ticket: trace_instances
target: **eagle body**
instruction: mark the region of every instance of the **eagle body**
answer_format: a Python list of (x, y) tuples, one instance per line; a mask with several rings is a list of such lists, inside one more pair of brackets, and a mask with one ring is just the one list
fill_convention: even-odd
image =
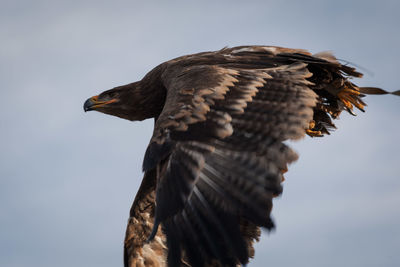
[(330, 53), (311, 54), (305, 50), (268, 46), (242, 46), (211, 52), (206, 52), (180, 57), (161, 64), (153, 69), (140, 81), (111, 89), (88, 99), (84, 105), (85, 111), (94, 110), (133, 121), (155, 118), (154, 130), (143, 161), (144, 177), (131, 209), (124, 245), (124, 266), (235, 266), (247, 263), (254, 254), (253, 244), (259, 239), (261, 228), (270, 230), (275, 226), (270, 216), (273, 198), (281, 194), (283, 177), (288, 165), (297, 159), (297, 154), (283, 141), (301, 138), (307, 134), (312, 137), (319, 137), (330, 133), (335, 127), (333, 122), (344, 110), (354, 115), (354, 108), (364, 111), (365, 104), (362, 100), (363, 94), (387, 94), (384, 90), (372, 87), (357, 87), (350, 78), (363, 76), (353, 68), (342, 64)]

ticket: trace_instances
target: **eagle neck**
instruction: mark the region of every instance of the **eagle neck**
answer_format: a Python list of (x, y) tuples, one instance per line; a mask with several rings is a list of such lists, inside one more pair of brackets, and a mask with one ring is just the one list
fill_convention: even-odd
[(166, 90), (161, 80), (161, 72), (157, 67), (151, 71), (139, 82), (135, 83), (136, 91), (139, 95), (138, 99), (139, 99), (138, 107), (140, 107), (140, 113), (144, 117), (140, 119), (155, 118), (159, 116), (164, 106), (165, 102), (166, 94)]

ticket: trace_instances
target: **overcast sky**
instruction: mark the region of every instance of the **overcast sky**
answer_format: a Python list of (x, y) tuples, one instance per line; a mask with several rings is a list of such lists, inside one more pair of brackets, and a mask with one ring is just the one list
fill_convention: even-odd
[[(142, 177), (140, 169), (144, 151), (152, 133), (152, 121), (131, 122), (93, 112), (85, 114), (82, 109), (83, 102), (89, 97), (109, 88), (136, 81), (157, 64), (180, 55), (220, 49), (225, 46), (253, 44), (274, 45), (308, 49), (312, 52), (331, 50), (340, 58), (357, 64), (373, 73), (356, 82), (360, 85), (378, 86), (392, 91), (400, 89), (400, 15), (400, 1), (231, 1), (55, 1), (1, 0), (0, 5), (0, 79), (1, 83), (0, 130), (0, 266), (9, 267), (83, 266), (90, 267), (122, 266), (122, 246), (129, 209)], [(248, 266), (400, 266), (400, 144), (400, 99), (393, 96), (367, 97), (367, 112), (356, 117), (344, 113), (337, 123), (338, 129), (333, 135), (320, 139), (306, 138), (293, 144), (301, 159), (289, 168), (282, 197), (276, 200), (273, 215), (278, 229), (270, 234), (265, 233), (257, 246), (256, 259)]]

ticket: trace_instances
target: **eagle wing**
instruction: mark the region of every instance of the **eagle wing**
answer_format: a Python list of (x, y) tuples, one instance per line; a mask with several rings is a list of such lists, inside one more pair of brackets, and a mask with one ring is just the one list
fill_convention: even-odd
[(172, 67), (164, 72), (163, 80), (168, 92), (163, 111), (156, 122), (154, 133), (146, 154), (143, 167), (145, 172), (156, 169), (157, 175), (156, 198), (154, 225), (150, 240), (156, 235), (160, 222), (167, 239), (168, 253), (167, 259), (170, 266), (180, 265), (182, 258), (193, 266), (220, 263), (224, 265), (234, 265), (247, 262), (252, 253), (250, 248), (257, 234), (250, 236), (245, 232), (245, 226), (273, 228), (270, 212), (272, 208), (272, 198), (281, 193), (282, 174), (286, 169), (287, 164), (295, 160), (298, 156), (282, 141), (302, 137), (312, 118), (317, 96), (309, 87), (312, 83), (307, 80), (311, 75), (305, 63), (298, 62), (287, 65), (263, 68), (244, 68), (220, 65), (201, 65)]
[[(336, 118), (343, 109), (352, 112), (353, 105), (362, 110), (365, 104), (361, 100), (360, 89), (348, 80), (348, 76), (361, 77), (352, 67), (340, 65), (328, 52), (313, 56), (306, 51), (272, 47), (238, 47), (179, 58), (166, 63), (161, 79), (167, 93), (163, 110), (156, 120), (153, 136), (147, 149), (143, 165), (146, 177), (152, 177), (152, 189), (143, 194), (141, 188), (132, 208), (125, 245), (125, 266), (134, 266), (139, 252), (143, 263), (143, 255), (151, 256), (155, 249), (146, 252), (139, 250), (156, 242), (163, 248), (157, 264), (173, 266), (185, 265), (198, 266), (230, 266), (247, 263), (254, 253), (252, 244), (260, 235), (259, 226), (270, 230), (274, 226), (270, 216), (273, 198), (282, 192), (281, 183), (288, 164), (297, 159), (297, 155), (285, 144), (284, 140), (301, 138), (306, 132), (311, 135), (327, 134), (334, 126), (330, 118)], [(150, 210), (141, 214), (136, 208), (150, 199)], [(146, 231), (136, 231), (135, 222), (146, 226)], [(135, 238), (141, 242), (135, 243)]]

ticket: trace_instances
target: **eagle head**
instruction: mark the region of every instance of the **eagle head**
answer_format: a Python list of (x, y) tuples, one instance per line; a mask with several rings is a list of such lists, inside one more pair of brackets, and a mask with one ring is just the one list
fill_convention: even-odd
[(91, 97), (84, 102), (83, 108), (85, 112), (94, 110), (106, 114), (115, 116), (132, 121), (141, 120), (157, 116), (161, 111), (164, 99), (156, 96), (160, 94), (158, 93), (147, 90), (143, 90), (142, 86), (140, 82), (136, 82), (125, 85), (116, 87), (105, 91), (95, 96)]

